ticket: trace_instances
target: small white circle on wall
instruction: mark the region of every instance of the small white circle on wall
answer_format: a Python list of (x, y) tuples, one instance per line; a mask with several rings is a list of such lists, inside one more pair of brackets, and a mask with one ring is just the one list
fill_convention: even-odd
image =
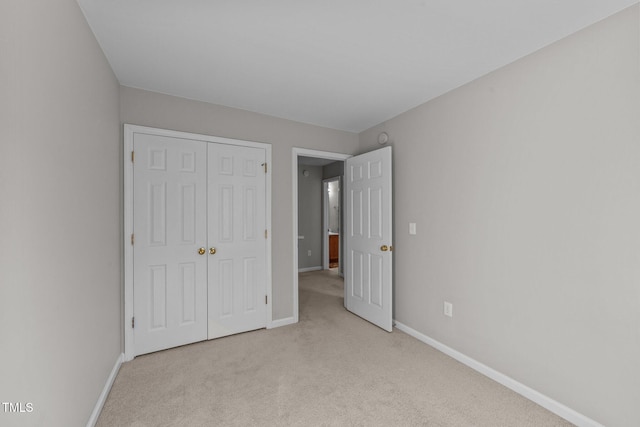
[(378, 136), (378, 143), (382, 145), (387, 143), (389, 141), (389, 137), (387, 133), (385, 132), (381, 132)]
[(303, 173), (304, 176), (307, 177), (309, 176), (309, 172), (308, 170), (304, 170)]

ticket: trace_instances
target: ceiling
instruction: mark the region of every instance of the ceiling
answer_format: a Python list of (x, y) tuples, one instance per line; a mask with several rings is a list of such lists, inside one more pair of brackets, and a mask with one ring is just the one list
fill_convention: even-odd
[(341, 130), (360, 132), (492, 71), (638, 2), (633, 0), (272, 0), (77, 0), (121, 84), (127, 86), (213, 103)]

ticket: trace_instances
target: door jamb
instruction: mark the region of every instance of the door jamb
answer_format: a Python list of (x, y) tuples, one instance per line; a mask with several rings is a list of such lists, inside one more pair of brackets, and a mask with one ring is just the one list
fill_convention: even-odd
[(298, 260), (298, 157), (309, 157), (333, 160), (338, 161), (344, 161), (353, 155), (339, 153), (292, 147), (292, 183), (293, 235), (292, 247), (293, 259), (293, 323), (297, 323), (299, 318)]
[(272, 144), (227, 138), (128, 124), (124, 124), (123, 163), (123, 206), (124, 220), (123, 235), (124, 257), (123, 284), (124, 288), (123, 301), (124, 357), (124, 361), (129, 361), (133, 359), (135, 354), (132, 320), (134, 314), (133, 299), (133, 247), (131, 241), (133, 230), (133, 163), (132, 158), (134, 134), (139, 133), (177, 138), (264, 149), (267, 166), (265, 185), (265, 197), (266, 209), (265, 226), (267, 231), (266, 246), (266, 290), (267, 296), (266, 319), (266, 329), (271, 328), (273, 323), (272, 303), (272, 234), (271, 211), (272, 199), (271, 195), (272, 179)]

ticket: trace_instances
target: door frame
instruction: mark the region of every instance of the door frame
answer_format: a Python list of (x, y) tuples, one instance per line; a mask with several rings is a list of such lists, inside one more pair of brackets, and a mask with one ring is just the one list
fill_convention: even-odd
[(292, 266), (293, 274), (293, 323), (299, 322), (299, 310), (298, 255), (298, 157), (308, 157), (339, 161), (344, 161), (354, 155), (339, 153), (293, 147), (292, 152), (292, 206), (293, 212), (292, 219), (293, 235), (292, 246), (293, 262)]
[(272, 200), (271, 196), (272, 168), (271, 144), (184, 132), (129, 124), (124, 124), (123, 165), (123, 211), (124, 215), (123, 242), (124, 269), (123, 273), (124, 291), (123, 327), (124, 331), (124, 361), (131, 361), (134, 357), (134, 336), (132, 322), (134, 312), (133, 297), (133, 247), (131, 243), (133, 230), (133, 165), (132, 156), (134, 135), (137, 133), (193, 140), (264, 149), (267, 168), (265, 183), (266, 225), (267, 232), (266, 245), (266, 290), (267, 295), (266, 320), (267, 329), (273, 328), (272, 297), (272, 239), (271, 208)]
[[(323, 192), (322, 196), (323, 202), (323, 269), (329, 269), (329, 238), (328, 234), (329, 224), (329, 209), (330, 211), (328, 192), (329, 184), (333, 182), (338, 182), (338, 187), (341, 188), (342, 176), (338, 176), (322, 180), (323, 186)], [(343, 226), (341, 221), (342, 217), (341, 212), (342, 214), (343, 204), (342, 197), (340, 197), (339, 203), (340, 209), (339, 216), (340, 228), (340, 232), (338, 237), (340, 250), (342, 248), (342, 231)], [(342, 257), (342, 250), (339, 251), (339, 270), (342, 265), (341, 259)], [(342, 196), (342, 191), (339, 195)]]

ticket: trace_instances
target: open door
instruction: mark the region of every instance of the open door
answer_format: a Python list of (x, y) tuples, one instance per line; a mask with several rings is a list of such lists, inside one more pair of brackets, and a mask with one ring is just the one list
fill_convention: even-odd
[(345, 303), (348, 310), (387, 331), (392, 332), (392, 150), (390, 146), (381, 149), (347, 159), (345, 165), (345, 223), (346, 228), (345, 253)]

